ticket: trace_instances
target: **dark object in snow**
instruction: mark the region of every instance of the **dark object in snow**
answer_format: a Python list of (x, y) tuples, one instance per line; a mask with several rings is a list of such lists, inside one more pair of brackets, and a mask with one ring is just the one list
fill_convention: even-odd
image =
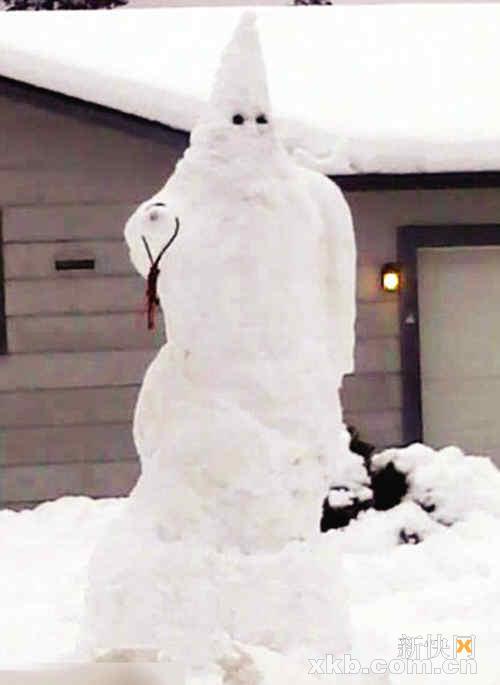
[[(321, 517), (320, 528), (321, 532), (326, 532), (329, 530), (342, 528), (348, 525), (350, 521), (356, 518), (360, 511), (365, 511), (373, 506), (373, 501), (371, 498), (362, 501), (355, 497), (352, 497), (351, 504), (340, 507), (332, 507), (329, 502), (329, 498), (325, 498), (323, 504), (322, 519)], [(344, 491), (349, 492), (348, 488), (341, 486), (334, 486), (330, 491)]]
[[(337, 529), (347, 526), (351, 520), (356, 518), (360, 511), (364, 511), (374, 506), (373, 499), (369, 498), (362, 501), (352, 495), (350, 504), (337, 507), (332, 507), (328, 498), (324, 499), (320, 528), (321, 532), (326, 532), (331, 529)], [(367, 474), (367, 481), (369, 481), (370, 465), (370, 459), (375, 450), (374, 446), (360, 439), (360, 435), (356, 428), (348, 425), (347, 429), (351, 437), (349, 447), (351, 451), (363, 457)], [(339, 485), (331, 488), (331, 491), (346, 492), (350, 492), (347, 487)]]
[[(424, 494), (425, 500), (423, 501), (414, 499), (413, 501), (424, 511), (430, 515), (436, 513), (436, 505), (433, 501), (432, 503), (433, 493), (429, 487)], [(443, 526), (448, 527), (452, 525), (454, 521), (447, 520), (438, 515), (431, 516), (432, 519), (438, 523)]]
[(350, 425), (347, 429), (351, 437), (349, 447), (351, 451), (363, 457), (367, 469), (369, 472), (371, 465), (371, 458), (375, 450), (375, 446), (360, 439), (360, 433), (354, 426)]
[(371, 473), (371, 478), (375, 509), (380, 510), (387, 510), (399, 504), (408, 491), (408, 483), (405, 474), (397, 470), (392, 460), (386, 466), (379, 470)]
[(433, 503), (426, 503), (419, 501), (417, 501), (417, 503), (425, 512), (430, 514), (434, 512), (437, 506)]
[[(176, 217), (176, 223), (174, 233), (165, 246), (161, 250), (154, 260), (148, 244), (144, 236), (142, 238), (146, 250), (151, 264), (147, 279), (146, 297), (147, 301), (147, 314), (148, 330), (154, 330), (155, 326), (155, 317), (156, 307), (160, 305), (160, 300), (157, 291), (157, 283), (160, 272), (159, 263), (166, 252), (174, 241), (178, 234), (180, 225), (178, 218)], [(157, 203), (158, 206), (164, 206), (163, 203)], [(165, 335), (167, 341), (167, 335)]]
[(39, 11), (40, 10), (70, 10), (103, 9), (111, 9), (128, 4), (128, 0), (4, 0), (6, 6), (8, 11), (29, 10)]
[(419, 544), (422, 540), (419, 534), (415, 532), (409, 532), (406, 528), (402, 528), (399, 532), (399, 544), (409, 544), (414, 545)]

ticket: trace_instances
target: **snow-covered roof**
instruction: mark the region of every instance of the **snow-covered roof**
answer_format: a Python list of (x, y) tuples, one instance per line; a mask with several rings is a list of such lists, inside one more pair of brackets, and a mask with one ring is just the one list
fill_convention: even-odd
[[(413, 172), (500, 170), (500, 97), (497, 81), (500, 65), (500, 4), (376, 5), (318, 7), (267, 7), (257, 9), (274, 110), (286, 145), (307, 163), (328, 173)], [(239, 18), (243, 8), (171, 8), (127, 11), (15, 12), (0, 14), (0, 74), (188, 131), (208, 96), (218, 59)]]

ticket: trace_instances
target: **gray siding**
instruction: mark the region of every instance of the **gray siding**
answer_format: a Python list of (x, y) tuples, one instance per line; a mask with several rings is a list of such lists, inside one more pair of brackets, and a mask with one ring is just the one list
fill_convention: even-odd
[(402, 440), (401, 411), (401, 364), (399, 348), (399, 312), (397, 295), (385, 293), (379, 287), (380, 268), (386, 262), (397, 259), (396, 230), (399, 226), (414, 224), (423, 225), (437, 225), (500, 223), (500, 189), (487, 189), (415, 190), (348, 192), (347, 198), (353, 214), (358, 252), (358, 305), (356, 363), (356, 376), (345, 379), (343, 395), (346, 420), (357, 426), (367, 440), (373, 442), (378, 448), (400, 444)]
[[(161, 329), (152, 334), (146, 330), (144, 314), (144, 281), (133, 272), (122, 237), (124, 222), (135, 205), (154, 192), (172, 170), (185, 142), (181, 136), (167, 144), (154, 128), (140, 123), (128, 127), (114, 124), (113, 115), (85, 111), (86, 106), (71, 102), (63, 106), (29, 94), (25, 99), (16, 86), (10, 94), (0, 96), (0, 207), (2, 222), (8, 355), (0, 357), (0, 504), (19, 507), (66, 494), (117, 495), (128, 493), (140, 471), (131, 433), (131, 422), (140, 380), (162, 338)], [(55, 259), (95, 258), (94, 272), (56, 272)]]

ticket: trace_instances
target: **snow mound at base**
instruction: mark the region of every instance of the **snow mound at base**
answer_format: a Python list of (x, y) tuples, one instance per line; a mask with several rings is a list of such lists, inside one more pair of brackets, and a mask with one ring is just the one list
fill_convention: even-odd
[(73, 650), (80, 631), (85, 592), (88, 580), (88, 567), (90, 558), (112, 521), (121, 512), (125, 499), (110, 499), (95, 501), (86, 497), (63, 497), (56, 501), (43, 503), (34, 509), (17, 512), (6, 510), (0, 511), (0, 565), (1, 569), (0, 596), (0, 667), (61, 661)]
[(235, 547), (221, 551), (198, 539), (172, 541), (163, 539), (157, 525), (137, 520), (132, 506), (110, 526), (105, 543), (99, 545), (90, 565), (87, 615), (82, 633), (82, 648), (85, 654), (91, 654), (97, 649), (130, 646), (155, 647), (164, 650), (168, 658), (187, 665), (196, 673), (232, 653), (234, 642), (262, 646), (283, 654), (306, 648), (313, 652), (328, 647), (343, 654), (348, 648), (349, 622), (345, 588), (341, 580), (340, 559), (338, 549), (318, 533), (309, 542), (293, 542), (276, 551), (247, 554)]
[[(362, 513), (344, 529), (327, 532), (323, 537), (329, 548), (324, 562), (333, 564), (342, 555), (345, 587), (343, 592), (354, 631), (351, 654), (365, 664), (374, 658), (392, 659), (396, 657), (398, 641), (402, 634), (412, 635), (473, 633), (476, 638), (481, 685), (498, 685), (497, 647), (500, 636), (500, 562), (493, 550), (500, 545), (499, 511), (500, 487), (496, 471), (483, 459), (465, 457), (455, 450), (443, 451), (449, 468), (466, 469), (462, 494), (446, 495), (446, 481), (434, 481), (439, 470), (434, 461), (441, 454), (420, 445), (404, 450), (391, 450), (377, 457), (381, 465), (391, 453), (399, 470), (405, 460), (411, 492), (417, 471), (428, 459), (429, 479), (439, 503), (435, 510), (455, 503), (453, 526), (442, 526), (410, 498), (387, 511), (370, 510)], [(93, 500), (82, 497), (66, 497), (20, 513), (0, 511), (0, 562), (2, 570), (0, 589), (0, 667), (27, 666), (41, 662), (65, 662), (73, 658), (85, 615), (84, 597), (88, 586), (89, 559), (123, 511), (127, 500)], [(297, 652), (284, 657), (276, 651), (242, 645), (243, 654), (251, 653), (264, 685), (280, 685), (284, 682), (300, 683), (309, 666), (307, 659), (324, 657), (309, 647), (306, 654)], [(423, 535), (419, 545), (400, 544), (399, 531), (406, 526)], [(211, 676), (193, 681), (189, 685), (221, 685), (221, 675), (215, 672)], [(390, 685), (405, 685), (408, 677), (391, 675)], [(433, 685), (451, 683), (449, 676), (433, 676)], [(460, 682), (477, 682), (477, 676), (462, 676)], [(266, 606), (261, 602), (259, 606), (264, 624)], [(286, 677), (276, 680), (275, 674), (280, 670)], [(445, 470), (442, 480), (453, 476)], [(424, 676), (414, 682), (427, 683)], [(361, 683), (373, 685), (369, 677)], [(424, 456), (416, 467), (417, 455)], [(313, 676), (307, 675), (307, 682), (314, 682)], [(329, 676), (328, 681), (336, 684), (335, 677)]]

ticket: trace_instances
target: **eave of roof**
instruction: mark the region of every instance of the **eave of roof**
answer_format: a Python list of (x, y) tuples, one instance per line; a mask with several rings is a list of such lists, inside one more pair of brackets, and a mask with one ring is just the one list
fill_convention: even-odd
[[(128, 114), (105, 106), (92, 103), (77, 98), (12, 79), (0, 76), (0, 89), (3, 95), (11, 100), (27, 103), (39, 108), (62, 113), (86, 121), (94, 121), (98, 124), (125, 131), (135, 136), (156, 140), (163, 144), (176, 147), (180, 156), (189, 143), (189, 133), (132, 114)], [(467, 172), (411, 173), (396, 174), (386, 173), (347, 175), (335, 174), (329, 176), (346, 192), (366, 191), (409, 190), (419, 189), (426, 190), (472, 188), (500, 188), (500, 171), (465, 171)]]
[[(492, 84), (500, 68), (499, 4), (468, 3), (258, 8), (259, 26), (263, 44), (275, 117), (281, 136), (288, 149), (306, 164), (329, 174), (346, 175), (458, 172), (496, 172), (500, 167), (500, 98)], [(243, 8), (195, 8), (102, 12), (0, 13), (0, 74), (189, 132), (208, 93), (211, 80), (221, 51)]]

